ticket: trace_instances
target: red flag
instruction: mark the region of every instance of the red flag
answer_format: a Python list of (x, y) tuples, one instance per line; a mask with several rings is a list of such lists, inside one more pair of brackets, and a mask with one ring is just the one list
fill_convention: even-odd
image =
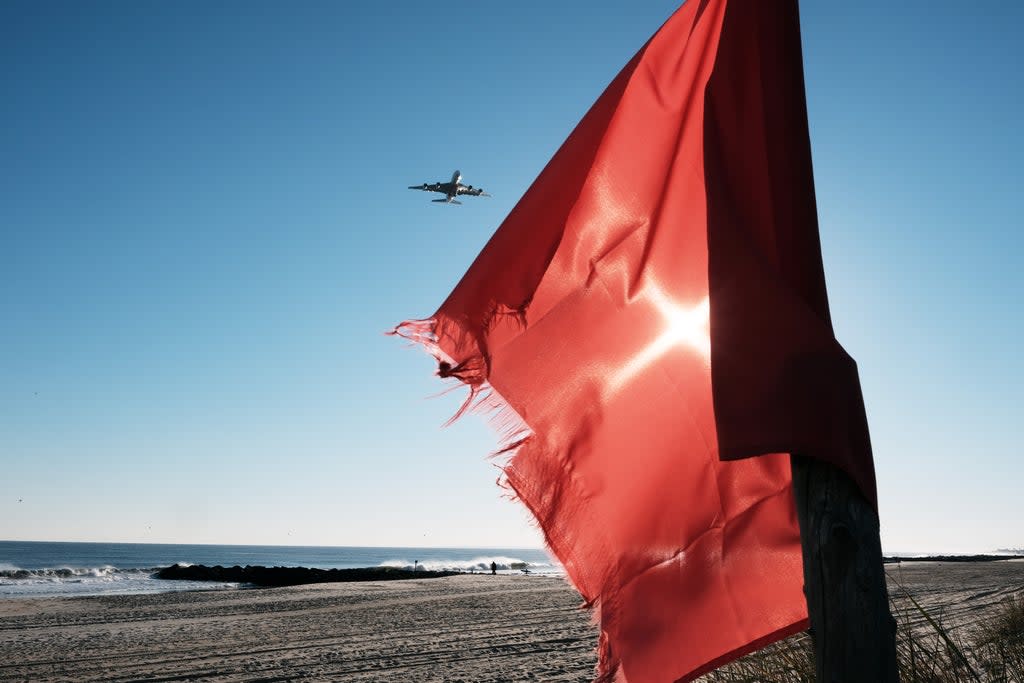
[(516, 206), (432, 319), (402, 324), (395, 332), (427, 345), (441, 362), (439, 375), (456, 377), (471, 386), (471, 399), (499, 409), (511, 430), (506, 481), (532, 512), (573, 584), (600, 615), (602, 677), (632, 682), (689, 680), (722, 663), (806, 627), (800, 542), (793, 502), (789, 452), (821, 458), (846, 469), (873, 503), (875, 491), (867, 428), (855, 365), (833, 338), (817, 233), (796, 0), (690, 0), (679, 9), (616, 77)]

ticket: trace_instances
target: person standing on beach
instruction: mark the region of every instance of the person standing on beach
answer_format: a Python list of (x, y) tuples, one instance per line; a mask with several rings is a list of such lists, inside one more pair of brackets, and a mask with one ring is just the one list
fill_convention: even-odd
[(492, 575), (496, 575), (496, 569), (497, 567), (496, 562), (492, 561), (490, 566)]

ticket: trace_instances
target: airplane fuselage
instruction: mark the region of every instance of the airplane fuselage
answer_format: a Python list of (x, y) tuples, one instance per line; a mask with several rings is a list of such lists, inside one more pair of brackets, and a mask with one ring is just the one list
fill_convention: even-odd
[(471, 196), (491, 196), (480, 188), (475, 188), (471, 185), (463, 185), (461, 182), (462, 176), (460, 170), (455, 170), (452, 175), (450, 181), (446, 182), (424, 183), (417, 186), (409, 186), (409, 189), (415, 189), (440, 193), (444, 195), (444, 199), (439, 199), (431, 200), (435, 202), (454, 204), (462, 204), (455, 198), (463, 194)]
[(459, 170), (455, 170), (446, 189), (446, 195), (449, 202), (453, 201), (458, 192), (458, 188), (462, 177)]

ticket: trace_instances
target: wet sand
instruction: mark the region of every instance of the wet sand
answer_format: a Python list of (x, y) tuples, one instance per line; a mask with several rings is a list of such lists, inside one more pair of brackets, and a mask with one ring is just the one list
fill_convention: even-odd
[[(477, 683), (503, 681), (590, 681), (594, 670), (597, 633), (577, 594), (561, 580), (552, 577), (465, 575), (439, 579), (314, 585), (287, 588), (173, 593), (148, 595), (0, 600), (0, 681), (433, 681)], [(1011, 594), (1024, 593), (1024, 561), (979, 563), (907, 563), (887, 567), (893, 592), (897, 580), (926, 608), (942, 615), (944, 623), (975, 621)]]

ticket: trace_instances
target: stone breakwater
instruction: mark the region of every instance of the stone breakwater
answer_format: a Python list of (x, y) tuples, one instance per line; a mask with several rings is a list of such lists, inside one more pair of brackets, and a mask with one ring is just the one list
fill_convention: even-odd
[(937, 562), (948, 563), (953, 562), (966, 563), (989, 562), (1015, 560), (1019, 560), (1024, 559), (1024, 555), (1000, 555), (978, 554), (976, 555), (937, 555), (916, 557), (910, 556), (887, 556), (883, 557), (883, 564), (898, 564), (904, 562)]
[(322, 569), (298, 567), (231, 566), (182, 565), (176, 564), (156, 571), (154, 577), (162, 579), (241, 583), (264, 587), (278, 587), (320, 583), (350, 582), (437, 578), (459, 574), (451, 571), (412, 570), (389, 567), (379, 567), (344, 569)]

